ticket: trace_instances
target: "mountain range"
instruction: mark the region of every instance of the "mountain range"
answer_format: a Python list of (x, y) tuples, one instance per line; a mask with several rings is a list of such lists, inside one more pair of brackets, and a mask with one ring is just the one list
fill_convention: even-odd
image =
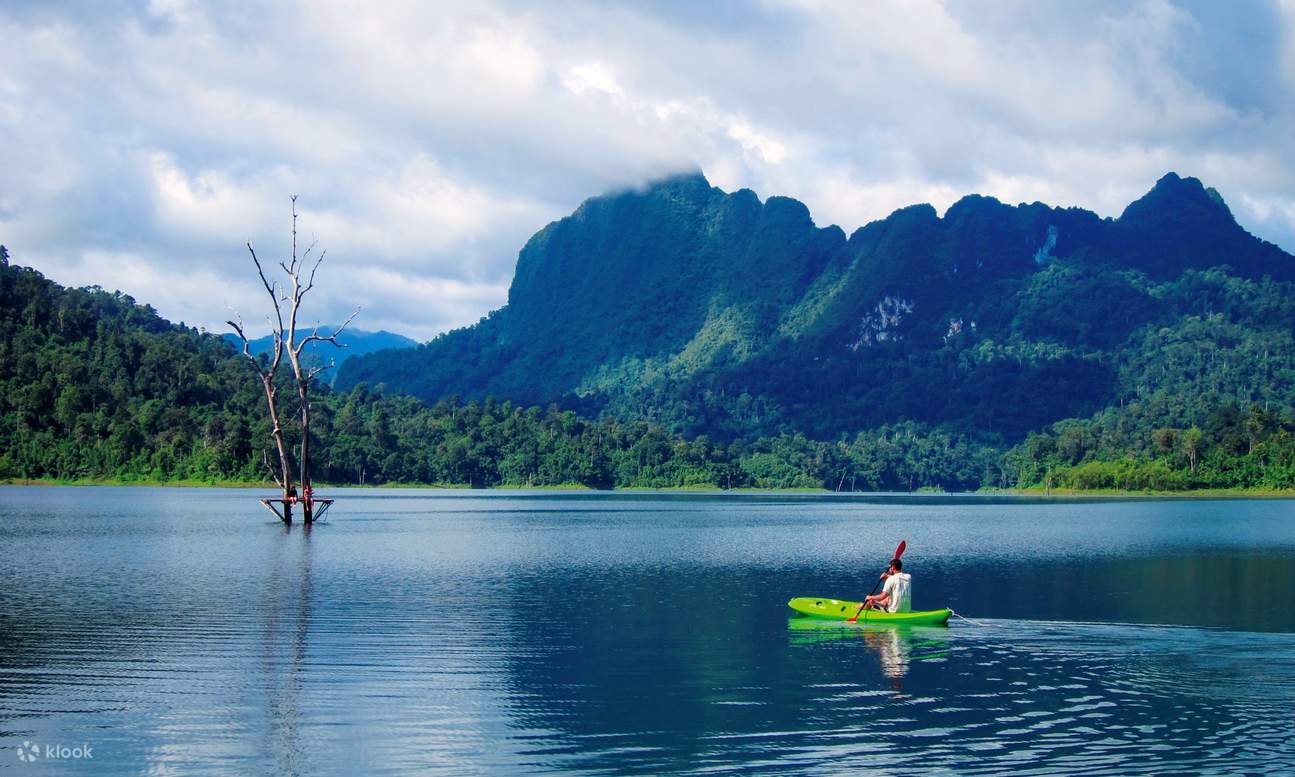
[[(589, 199), (570, 215), (543, 228), (522, 247), (506, 305), (469, 327), (452, 331), (414, 349), (380, 351), (347, 359), (336, 379), (340, 391), (362, 384), (424, 399), (493, 397), (531, 404), (557, 403), (587, 415), (656, 421), (678, 434), (740, 440), (793, 431), (828, 440), (911, 420), (973, 434), (997, 444), (1011, 444), (1058, 421), (1186, 391), (1197, 405), (1213, 391), (1216, 402), (1292, 401), (1289, 306), (1262, 311), (1295, 280), (1295, 257), (1240, 227), (1220, 195), (1196, 179), (1168, 173), (1117, 218), (1039, 203), (1010, 206), (988, 196), (965, 196), (941, 215), (930, 205), (909, 206), (853, 232), (815, 225), (805, 204), (782, 196), (761, 200), (748, 189), (725, 194), (698, 173), (671, 177), (648, 186)], [(1167, 363), (1157, 356), (1169, 349), (1211, 351), (1215, 358)], [(1259, 348), (1265, 357), (1252, 359), (1246, 348)]]

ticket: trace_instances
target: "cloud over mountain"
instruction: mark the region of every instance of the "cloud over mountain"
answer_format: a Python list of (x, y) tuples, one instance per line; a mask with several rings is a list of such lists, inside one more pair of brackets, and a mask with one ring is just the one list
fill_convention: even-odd
[(1295, 7), (1289, 1), (1232, 8), (1201, 2), (1076, 5), (927, 3), (895, 5), (816, 2), (607, 4), (570, 1), (535, 6), (505, 1), (436, 8), (424, 3), (221, 5), (156, 0), (94, 4), (9, 3), (0, 13), (7, 63), (0, 77), (0, 241), (59, 281), (116, 287), (152, 302), (168, 317), (218, 328), (229, 308), (260, 309), (242, 243), (249, 238), (270, 256), (286, 248), (289, 193), (301, 195), (302, 229), (330, 250), (330, 266), (315, 304), (321, 321), (340, 320), (356, 303), (366, 307), (363, 324), (425, 338), (501, 305), (525, 238), (591, 194), (698, 167), (719, 187), (793, 196), (808, 204), (818, 223), (839, 222), (847, 231), (910, 203), (928, 200), (942, 211), (967, 190), (1013, 202), (1038, 200), (1082, 205), (1112, 216), (1168, 168), (1208, 179), (1252, 231), (1289, 249), (1295, 246)]

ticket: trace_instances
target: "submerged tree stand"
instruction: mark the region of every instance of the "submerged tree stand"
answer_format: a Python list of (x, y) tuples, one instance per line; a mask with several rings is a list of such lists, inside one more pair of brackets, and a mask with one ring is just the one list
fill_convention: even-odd
[(303, 520), (307, 523), (311, 523), (321, 520), (335, 500), (330, 498), (313, 498), (309, 501), (275, 498), (259, 500), (261, 504), (283, 522), (290, 525), (292, 521), (291, 512), (293, 504), (302, 505)]
[[(317, 376), (334, 364), (303, 367), (301, 357), (306, 346), (313, 342), (330, 342), (336, 347), (345, 347), (336, 339), (359, 313), (358, 308), (340, 327), (328, 334), (320, 334), (316, 325), (308, 335), (298, 337), (298, 318), (302, 300), (313, 287), (316, 273), (326, 254), (321, 252), (305, 276), (304, 269), (315, 246), (313, 242), (300, 257), (297, 250), (297, 212), (293, 195), (291, 257), (279, 264), (287, 279), (287, 285), (269, 281), (250, 241), (247, 246), (263, 286), (271, 300), (273, 317), (269, 318), (272, 330), (273, 347), (267, 358), (253, 353), (241, 319), (237, 314), (228, 323), (243, 342), (243, 354), (248, 358), (261, 382), (266, 398), (276, 458), (272, 464), (268, 451), (264, 455), (267, 470), (282, 491), (282, 498), (260, 500), (261, 504), (287, 525), (293, 522), (294, 506), (299, 507), (302, 521), (308, 525), (323, 516), (335, 500), (315, 498), (312, 493), (310, 460), (310, 387)], [(279, 368), (286, 353), (292, 370), (293, 382), (299, 403), (300, 437), (297, 481), (302, 486), (300, 497), (293, 481), (293, 468), (279, 413), (277, 380)]]

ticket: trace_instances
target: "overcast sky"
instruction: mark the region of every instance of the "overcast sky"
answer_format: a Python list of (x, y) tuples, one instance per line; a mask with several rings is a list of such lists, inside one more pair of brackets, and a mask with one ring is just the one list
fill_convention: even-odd
[(33, 265), (58, 282), (123, 290), (175, 320), (219, 330), (233, 307), (257, 330), (263, 306), (243, 243), (250, 239), (265, 257), (279, 258), (287, 248), (290, 193), (300, 194), (301, 230), (330, 251), (311, 319), (339, 320), (359, 304), (363, 329), (387, 328), (421, 339), (473, 321), (504, 302), (519, 248), (531, 234), (587, 197), (680, 170), (701, 168), (715, 186), (793, 196), (807, 203), (817, 222), (852, 229), (916, 201), (944, 209), (964, 193), (1086, 207), (1113, 217), (1169, 170), (1198, 177), (1221, 192), (1245, 228), (1295, 251), (1295, 0), (1256, 2), (804, 2), (471, 2), (436, 7), (428, 2), (191, 3), (175, 0), (67, 3), (6, 1), (0, 8), (0, 238), (19, 264)]

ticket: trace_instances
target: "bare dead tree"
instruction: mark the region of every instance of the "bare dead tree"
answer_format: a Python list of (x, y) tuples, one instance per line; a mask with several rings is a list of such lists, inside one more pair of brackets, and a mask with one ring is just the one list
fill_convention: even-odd
[[(327, 253), (322, 250), (311, 265), (309, 260), (316, 246), (313, 242), (302, 254), (298, 255), (296, 195), (292, 195), (291, 251), (289, 259), (278, 264), (288, 280), (285, 285), (270, 282), (251, 243), (247, 246), (264, 287), (271, 299), (273, 316), (270, 320), (274, 347), (268, 365), (263, 365), (259, 357), (252, 352), (240, 318), (227, 321), (243, 342), (243, 352), (251, 361), (265, 391), (279, 461), (277, 472), (270, 466), (271, 474), (283, 492), (281, 520), (292, 523), (292, 504), (301, 504), (303, 522), (310, 524), (316, 515), (310, 472), (310, 387), (319, 374), (332, 367), (334, 363), (312, 366), (302, 365), (302, 356), (306, 347), (313, 342), (328, 342), (337, 347), (346, 347), (337, 339), (361, 311), (357, 308), (342, 325), (328, 334), (320, 334), (316, 325), (309, 334), (298, 338), (298, 323), (303, 299), (314, 287), (316, 274)], [(300, 496), (293, 486), (293, 473), (278, 410), (275, 379), (285, 353), (291, 367), (299, 401), (300, 437), (297, 480), (301, 486)], [(307, 276), (304, 270), (309, 263), (310, 268)]]
[(313, 516), (313, 503), (310, 479), (310, 387), (313, 380), (322, 372), (332, 367), (332, 363), (307, 369), (302, 366), (301, 357), (306, 346), (313, 342), (328, 342), (337, 347), (345, 347), (336, 339), (358, 315), (359, 309), (354, 310), (345, 322), (327, 335), (319, 334), (317, 326), (313, 327), (311, 333), (297, 340), (298, 318), (303, 297), (314, 287), (317, 270), (327, 255), (327, 251), (321, 251), (311, 267), (308, 278), (302, 283), (303, 270), (316, 246), (313, 242), (299, 258), (297, 251), (297, 213), (295, 207), (296, 195), (292, 199), (292, 252), (289, 262), (281, 264), (291, 283), (291, 290), (286, 299), (289, 305), (288, 329), (284, 343), (294, 375), (300, 406), (301, 436), (299, 461), (301, 482), (303, 487), (303, 520), (310, 522)]
[(271, 436), (275, 444), (278, 457), (278, 467), (272, 466), (266, 453), (264, 458), (267, 470), (283, 493), (283, 512), (280, 517), (287, 523), (291, 523), (291, 506), (296, 496), (286, 442), (278, 406), (276, 380), (284, 352), (283, 333), (284, 329), (282, 311), (278, 289), (267, 279), (262, 265), (252, 245), (249, 241), (247, 247), (262, 283), (271, 301), (274, 318), (270, 320), (272, 328), (273, 346), (268, 364), (263, 364), (259, 355), (253, 353), (240, 316), (236, 315), (226, 322), (237, 334), (242, 342), (244, 356), (248, 358), (263, 387), (271, 423)]

